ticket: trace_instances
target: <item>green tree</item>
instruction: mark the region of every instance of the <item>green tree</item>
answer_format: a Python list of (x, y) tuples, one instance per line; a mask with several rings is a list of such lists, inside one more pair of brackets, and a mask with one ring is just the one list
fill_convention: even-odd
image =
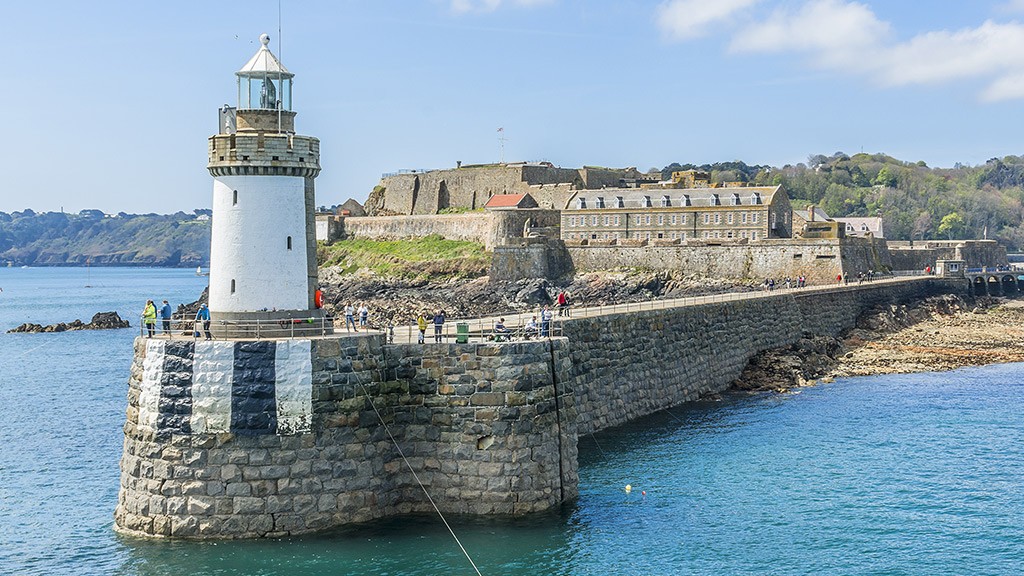
[(965, 220), (959, 213), (954, 211), (944, 216), (941, 220), (937, 230), (940, 235), (945, 235), (951, 240), (962, 232), (965, 226)]

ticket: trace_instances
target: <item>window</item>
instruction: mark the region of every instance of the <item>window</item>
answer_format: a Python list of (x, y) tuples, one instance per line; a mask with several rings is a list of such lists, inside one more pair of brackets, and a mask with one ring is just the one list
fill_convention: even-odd
[(715, 224), (720, 224), (721, 222), (721, 215), (720, 213), (716, 213), (714, 218)]
[(616, 226), (620, 226), (620, 216), (618, 215), (617, 214), (614, 218), (614, 225)]
[(592, 226), (596, 226), (597, 224), (597, 216), (591, 216), (590, 225)]
[(684, 225), (686, 224), (687, 216), (684, 214), (680, 216), (680, 223)]
[(649, 215), (648, 214), (645, 218), (645, 222), (648, 226), (649, 225), (651, 224), (651, 216)]
[(745, 212), (741, 213), (741, 223), (744, 223), (744, 225), (747, 221), (747, 214), (748, 213)]
[(646, 207), (652, 207), (651, 200), (650, 196), (644, 196), (643, 199), (643, 206)]
[(642, 217), (638, 215), (638, 216), (635, 217), (635, 223), (636, 225), (640, 225), (642, 222)]
[(733, 196), (733, 205), (739, 205), (741, 204), (740, 197), (738, 193), (735, 193), (731, 196)]
[(571, 228), (576, 226), (576, 217), (572, 216), (568, 218), (568, 224)]
[(692, 205), (690, 196), (686, 193), (683, 197), (682, 204), (684, 206), (690, 206)]
[(287, 250), (292, 250), (292, 236), (288, 236), (287, 239), (286, 243), (287, 247)]
[(665, 195), (662, 197), (662, 201), (661, 206), (664, 207), (670, 207), (671, 205), (671, 201), (669, 195)]
[(238, 201), (238, 192), (237, 190), (233, 190), (232, 203), (232, 205), (237, 205)]
[(721, 205), (721, 203), (720, 198), (718, 194), (712, 194), (712, 196), (710, 200), (710, 205), (714, 205), (716, 206)]
[(759, 222), (759, 212), (755, 212), (751, 214), (752, 222), (756, 224), (757, 223)]
[(230, 283), (230, 294), (234, 294), (236, 290), (236, 283), (235, 279), (232, 279)]
[(578, 197), (578, 209), (586, 209), (587, 207), (586, 202), (586, 198), (582, 197)]
[(704, 224), (709, 224), (710, 222), (710, 214), (706, 213), (705, 213), (703, 218)]
[(685, 232), (682, 232), (680, 236), (681, 240), (685, 241), (687, 236)]
[(729, 239), (733, 238), (733, 233), (734, 232), (730, 231), (727, 234), (727, 238)]
[(606, 214), (603, 218), (603, 225), (607, 227), (610, 223), (610, 217), (607, 215)]
[(753, 240), (757, 240), (758, 238), (758, 234), (756, 231), (752, 231), (751, 234), (751, 239)]
[(755, 192), (752, 198), (752, 203), (758, 205), (762, 204), (762, 200), (760, 194)]
[(604, 198), (602, 197), (597, 197), (596, 202), (596, 208), (601, 209), (605, 208)]
[(678, 222), (678, 218), (676, 215), (672, 215), (671, 218), (671, 223), (672, 225), (676, 225)]
[(617, 196), (616, 199), (616, 207), (619, 208), (624, 208), (624, 198), (621, 196)]

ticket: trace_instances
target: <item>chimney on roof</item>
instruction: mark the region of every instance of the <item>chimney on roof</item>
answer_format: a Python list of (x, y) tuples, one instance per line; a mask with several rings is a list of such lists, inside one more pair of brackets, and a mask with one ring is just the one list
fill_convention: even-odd
[(815, 217), (815, 206), (812, 204), (808, 206), (808, 210), (809, 220), (811, 222), (813, 222)]

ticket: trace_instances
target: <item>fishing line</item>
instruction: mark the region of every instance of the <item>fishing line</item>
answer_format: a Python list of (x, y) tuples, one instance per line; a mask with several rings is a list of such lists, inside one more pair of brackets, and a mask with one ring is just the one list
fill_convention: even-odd
[(363, 392), (365, 397), (378, 417), (381, 424), (395, 446), (400, 455), (416, 481), (432, 506), (437, 513), (478, 576), (482, 575), (477, 566), (444, 516), (436, 504), (406, 457), (400, 446), (388, 427), (381, 414), (371, 399), (365, 386), (360, 381), (359, 385)]

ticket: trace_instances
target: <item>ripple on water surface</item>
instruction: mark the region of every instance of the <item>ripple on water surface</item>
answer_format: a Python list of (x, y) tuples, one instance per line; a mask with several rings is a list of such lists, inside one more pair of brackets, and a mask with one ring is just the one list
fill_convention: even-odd
[[(581, 498), (561, 511), (513, 520), (454, 519), (455, 529), (484, 574), (982, 574), (1024, 574), (1024, 384), (1024, 365), (1005, 365), (946, 373), (850, 379), (789, 395), (738, 397), (665, 411), (640, 422), (581, 438)], [(112, 530), (132, 329), (113, 332), (0, 336), (0, 563), (2, 574), (233, 575), (343, 574), (404, 575), (473, 573), (441, 523), (430, 517), (393, 519), (316, 536), (281, 541), (201, 543), (147, 541), (115, 536)], [(88, 317), (96, 311), (114, 309), (132, 318), (146, 298), (192, 301), (206, 283), (190, 271), (93, 269), (91, 289), (83, 289), (82, 270), (0, 270), (0, 327), (4, 330), (26, 321), (48, 323)]]

